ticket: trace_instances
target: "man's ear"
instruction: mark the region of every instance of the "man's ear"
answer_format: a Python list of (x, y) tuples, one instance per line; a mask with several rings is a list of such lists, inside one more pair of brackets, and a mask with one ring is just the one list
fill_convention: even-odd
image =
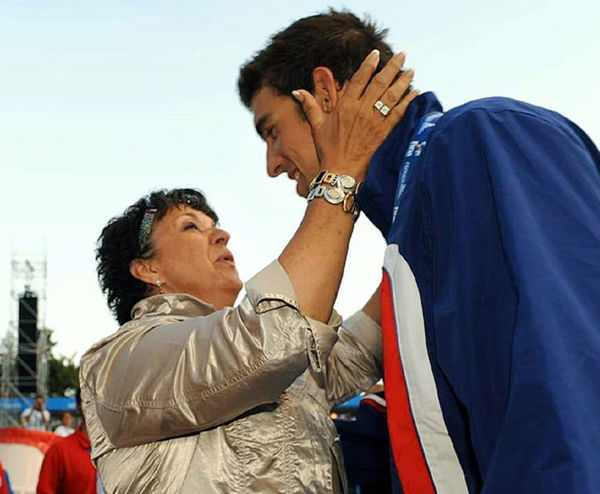
[(317, 102), (325, 112), (331, 112), (336, 106), (341, 95), (339, 83), (336, 81), (332, 72), (328, 67), (321, 66), (314, 68), (312, 73), (313, 87), (314, 87), (313, 92)]
[(150, 285), (154, 285), (159, 277), (151, 259), (141, 259), (137, 258), (130, 262), (129, 268), (131, 275), (135, 278), (140, 280), (145, 283)]

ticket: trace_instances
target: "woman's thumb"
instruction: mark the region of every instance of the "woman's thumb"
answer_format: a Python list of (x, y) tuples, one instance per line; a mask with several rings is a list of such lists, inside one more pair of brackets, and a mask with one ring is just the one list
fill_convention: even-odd
[(323, 112), (313, 95), (309, 92), (305, 90), (296, 90), (292, 91), (293, 97), (300, 103), (307, 118), (313, 130), (320, 123), (323, 117)]

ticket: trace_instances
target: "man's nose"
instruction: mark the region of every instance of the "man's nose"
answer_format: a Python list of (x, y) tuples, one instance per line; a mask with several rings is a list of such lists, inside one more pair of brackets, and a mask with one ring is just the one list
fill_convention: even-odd
[(277, 150), (273, 146), (269, 145), (267, 148), (267, 154), (266, 158), (267, 162), (267, 172), (270, 177), (276, 177), (284, 172), (283, 164), (284, 162), (282, 157)]

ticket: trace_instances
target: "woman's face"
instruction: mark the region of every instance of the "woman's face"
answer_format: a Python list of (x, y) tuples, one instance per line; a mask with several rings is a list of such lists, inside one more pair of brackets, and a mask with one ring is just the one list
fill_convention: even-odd
[(147, 260), (152, 276), (151, 285), (160, 280), (163, 293), (187, 293), (213, 305), (217, 309), (233, 305), (242, 286), (231, 252), (226, 248), (230, 237), (228, 233), (216, 227), (212, 219), (203, 213), (183, 204), (176, 207), (171, 207), (162, 219), (153, 226), (151, 237), (154, 243), (155, 253), (153, 257)]

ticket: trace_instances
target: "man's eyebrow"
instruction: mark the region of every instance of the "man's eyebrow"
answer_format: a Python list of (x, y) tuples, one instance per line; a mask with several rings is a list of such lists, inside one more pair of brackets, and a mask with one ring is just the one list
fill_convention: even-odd
[(255, 126), (257, 132), (262, 139), (263, 136), (265, 122), (272, 116), (268, 113), (259, 118), (256, 123)]

